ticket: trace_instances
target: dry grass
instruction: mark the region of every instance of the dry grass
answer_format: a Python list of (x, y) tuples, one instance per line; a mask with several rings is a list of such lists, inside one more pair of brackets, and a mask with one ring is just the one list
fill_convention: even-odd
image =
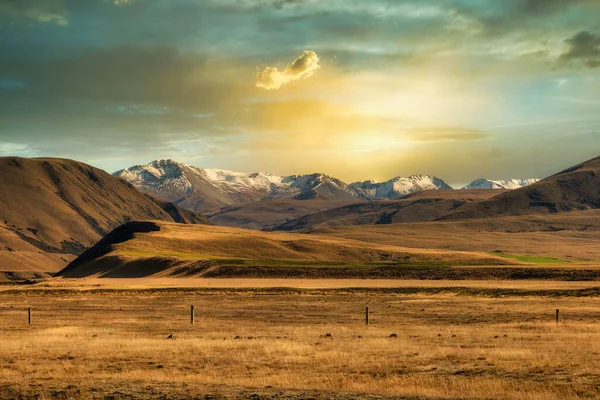
[[(267, 278), (187, 278), (154, 277), (140, 278), (66, 278), (57, 277), (41, 279), (26, 286), (32, 291), (53, 289), (81, 291), (94, 290), (121, 290), (128, 289), (135, 290), (188, 289), (200, 292), (204, 289), (264, 289), (269, 290), (275, 288), (306, 289), (372, 289), (376, 290), (429, 289), (483, 289), (500, 293), (501, 289), (525, 291), (560, 291), (571, 290), (578, 291), (581, 296), (581, 290), (590, 289), (600, 289), (600, 283), (596, 281), (564, 281), (542, 280), (418, 280), (388, 279), (289, 279)], [(0, 292), (14, 290), (15, 286), (0, 286)], [(600, 269), (600, 265), (591, 265), (587, 268)]]
[(380, 261), (384, 255), (389, 261), (402, 260), (409, 255), (413, 261), (441, 259), (454, 262), (487, 263), (506, 263), (504, 259), (487, 253), (446, 251), (427, 248), (408, 248), (397, 245), (382, 245), (369, 242), (325, 236), (253, 231), (245, 229), (203, 225), (185, 225), (155, 221), (161, 231), (138, 234), (131, 240), (114, 246), (117, 250), (152, 252), (186, 253), (208, 257), (242, 258), (247, 259), (334, 261), (346, 262), (369, 261)]
[(499, 250), (509, 254), (542, 257), (554, 257), (569, 260), (600, 260), (600, 248), (598, 244), (600, 237), (600, 210), (589, 210), (553, 215), (536, 215), (467, 220), (349, 227), (328, 227), (316, 230), (319, 236), (326, 235), (342, 238), (388, 245), (395, 245), (418, 249), (432, 249), (479, 252), (493, 252)]
[[(438, 295), (434, 296), (323, 292), (316, 294), (235, 293), (224, 291), (199, 294), (187, 292), (133, 292), (53, 294), (49, 292), (0, 293), (0, 391), (6, 399), (21, 394), (77, 397), (130, 396), (154, 398), (163, 393), (169, 398), (193, 397), (207, 394), (248, 397), (253, 392), (270, 399), (283, 393), (293, 399), (309, 395), (325, 398), (373, 395), (427, 398), (472, 398), (553, 399), (597, 398), (600, 394), (600, 341), (600, 309), (595, 298), (572, 299), (522, 298), (491, 299), (463, 296)], [(189, 325), (189, 304), (197, 306), (196, 325)], [(363, 323), (365, 305), (370, 307), (372, 324), (367, 328)], [(27, 327), (25, 307), (33, 306), (33, 326)], [(560, 308), (564, 321), (557, 325), (554, 321), (554, 308)]]
[[(125, 239), (106, 236), (115, 242), (102, 241), (60, 273), (61, 276), (76, 278), (95, 276), (115, 278), (136, 278), (150, 276), (186, 276), (225, 277), (240, 276), (248, 277), (345, 278), (354, 277), (381, 278), (398, 277), (395, 270), (400, 266), (423, 267), (442, 267), (454, 265), (526, 265), (521, 261), (487, 253), (408, 248), (326, 236), (260, 232), (246, 229), (200, 225), (187, 225), (155, 221), (127, 225), (126, 229), (134, 231)], [(148, 225), (153, 229), (148, 232)]]

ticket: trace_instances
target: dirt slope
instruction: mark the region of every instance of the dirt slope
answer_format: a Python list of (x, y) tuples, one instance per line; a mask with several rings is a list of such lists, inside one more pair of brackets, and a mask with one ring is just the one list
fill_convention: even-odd
[(187, 211), (181, 210), (169, 203), (163, 203), (139, 192), (129, 184), (103, 171), (75, 161), (60, 159), (30, 159), (14, 157), (0, 158), (0, 271), (16, 270), (55, 271), (59, 269), (114, 228), (130, 220), (149, 219), (190, 223), (207, 223), (206, 219)]
[(447, 220), (482, 218), (535, 214), (550, 214), (600, 208), (600, 156), (572, 167), (526, 187), (506, 192), (487, 200), (465, 205), (451, 212), (440, 219)]

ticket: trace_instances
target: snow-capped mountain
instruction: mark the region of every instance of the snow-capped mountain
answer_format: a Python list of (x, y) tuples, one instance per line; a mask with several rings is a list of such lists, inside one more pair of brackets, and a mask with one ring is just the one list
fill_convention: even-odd
[(319, 173), (302, 175), (278, 176), (262, 172), (256, 173), (245, 173), (216, 169), (206, 169), (183, 164), (170, 160), (158, 160), (147, 164), (134, 166), (114, 173), (115, 176), (123, 178), (142, 191), (194, 211), (208, 214), (216, 212), (221, 208), (260, 200), (279, 199), (298, 199), (367, 200), (394, 199), (415, 192), (425, 190), (453, 189), (442, 180), (433, 176), (415, 175), (406, 178), (398, 177), (382, 183), (372, 181), (358, 182), (349, 185), (333, 177)]
[(246, 203), (259, 200), (284, 198), (303, 199), (321, 198), (326, 199), (364, 199), (362, 195), (344, 182), (324, 174), (295, 175), (286, 177), (273, 175), (266, 173), (245, 173), (216, 169), (205, 169), (187, 165), (170, 160), (159, 160), (143, 165), (138, 165), (118, 171), (113, 174), (126, 180), (142, 191), (197, 212), (208, 213), (216, 212), (222, 207)]
[(476, 180), (465, 186), (461, 189), (515, 189), (530, 185), (540, 180), (538, 179), (519, 179), (497, 180), (491, 180), (482, 178)]
[(454, 189), (440, 179), (433, 176), (425, 175), (414, 175), (407, 177), (397, 177), (385, 182), (376, 182), (371, 180), (362, 182), (351, 183), (350, 186), (358, 191), (368, 198), (374, 200), (399, 198), (408, 194), (420, 191), (429, 190), (450, 190)]
[[(376, 182), (372, 180), (347, 184), (333, 177), (320, 173), (302, 175), (280, 176), (262, 172), (254, 173), (246, 173), (217, 169), (206, 169), (188, 165), (169, 160), (158, 160), (142, 165), (137, 165), (114, 173), (115, 176), (123, 178), (142, 191), (196, 212), (209, 214), (217, 212), (222, 208), (262, 200), (282, 199), (363, 200), (377, 200), (396, 199), (412, 193), (427, 190), (451, 190), (452, 188), (441, 179), (428, 175), (414, 175), (407, 177), (397, 177), (384, 182)], [(478, 179), (462, 189), (518, 188), (534, 183), (538, 179), (522, 179), (496, 180)]]

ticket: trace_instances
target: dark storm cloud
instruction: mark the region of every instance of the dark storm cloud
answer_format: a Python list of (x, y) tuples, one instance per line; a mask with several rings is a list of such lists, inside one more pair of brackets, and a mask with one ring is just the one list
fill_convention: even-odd
[(551, 30), (556, 28), (560, 28), (563, 23), (561, 20), (567, 11), (577, 9), (592, 16), (594, 12), (600, 12), (600, 3), (596, 0), (512, 0), (475, 2), (458, 0), (449, 2), (457, 13), (468, 17), (479, 22), (485, 33), (489, 35), (504, 35), (515, 31), (535, 29)]
[(123, 151), (137, 151), (149, 147), (165, 148), (174, 138), (183, 136), (220, 137), (236, 132), (234, 123), (221, 116), (230, 104), (242, 101), (246, 88), (253, 88), (253, 69), (241, 69), (231, 62), (210, 60), (202, 54), (184, 53), (168, 47), (120, 47), (105, 49), (85, 49), (70, 57), (52, 58), (36, 56), (14, 58), (10, 60), (0, 60), (0, 81), (5, 89), (0, 89), (0, 142), (32, 144), (45, 153), (58, 146), (65, 151), (77, 152), (82, 143), (91, 140), (105, 144), (95, 146), (99, 151), (119, 148)]
[[(86, 49), (71, 57), (55, 59), (41, 58), (17, 58), (0, 62), (0, 76), (8, 76), (16, 81), (27, 82), (28, 86), (27, 94), (32, 97), (51, 98), (75, 98), (100, 101), (165, 103), (182, 107), (191, 106), (201, 109), (203, 105), (215, 105), (235, 96), (240, 87), (238, 82), (231, 80), (226, 68), (222, 69), (215, 63), (208, 60), (206, 56), (195, 54), (184, 54), (172, 48), (164, 47), (131, 47), (125, 46), (111, 49)], [(252, 79), (252, 72), (248, 71), (248, 78)], [(222, 74), (215, 74), (219, 68)]]
[(569, 49), (559, 57), (559, 60), (566, 63), (574, 62), (579, 63), (589, 68), (600, 68), (600, 34), (596, 35), (586, 31), (582, 31), (565, 41), (569, 45)]
[(570, 5), (583, 3), (590, 2), (590, 0), (519, 0), (515, 2), (517, 11), (521, 13), (532, 14), (549, 13), (558, 11)]

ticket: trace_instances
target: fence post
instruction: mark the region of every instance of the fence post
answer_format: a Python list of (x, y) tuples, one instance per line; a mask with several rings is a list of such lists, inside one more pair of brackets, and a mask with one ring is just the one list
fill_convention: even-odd
[(29, 307), (28, 310), (28, 325), (31, 325), (32, 324), (31, 311), (31, 307)]
[(190, 317), (191, 321), (191, 325), (194, 325), (194, 307), (193, 305), (191, 306)]
[(559, 321), (559, 309), (556, 309), (556, 323), (560, 322)]
[(365, 312), (365, 320), (367, 327), (369, 324), (369, 309), (370, 308), (366, 307)]

